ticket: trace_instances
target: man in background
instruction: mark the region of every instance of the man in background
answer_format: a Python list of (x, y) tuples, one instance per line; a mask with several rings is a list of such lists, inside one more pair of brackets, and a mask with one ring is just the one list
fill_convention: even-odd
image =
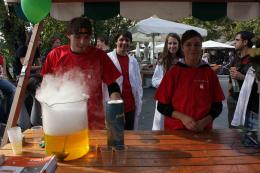
[(244, 80), (246, 74), (250, 66), (249, 63), (249, 56), (247, 52), (249, 48), (250, 48), (254, 45), (253, 44), (251, 40), (254, 36), (254, 34), (248, 31), (241, 31), (236, 34), (235, 39), (235, 49), (237, 54), (236, 55), (234, 59), (231, 63), (230, 73), (229, 88), (229, 95), (227, 100), (228, 112), (228, 117), (229, 127), (232, 128), (231, 124), (232, 118), (233, 120), (234, 113), (239, 95), (240, 90)]

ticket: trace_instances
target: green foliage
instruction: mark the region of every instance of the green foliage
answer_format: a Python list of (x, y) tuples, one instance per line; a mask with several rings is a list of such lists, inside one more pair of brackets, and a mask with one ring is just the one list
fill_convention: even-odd
[(13, 59), (15, 54), (15, 50), (16, 50), (18, 46), (24, 44), (25, 40), (26, 40), (25, 33), (25, 28), (30, 25), (29, 24), (22, 21), (15, 16), (13, 8), (10, 5), (9, 10), (9, 16), (8, 14), (3, 0), (0, 0), (0, 29), (2, 40), (0, 37), (0, 44), (1, 50), (0, 50), (4, 55), (7, 61), (7, 63), (11, 63)]
[(65, 28), (67, 23), (66, 22), (58, 21), (53, 18), (49, 16), (47, 16), (44, 20), (44, 27), (41, 36), (41, 53), (44, 54), (50, 47), (50, 42), (53, 38), (57, 37), (61, 39), (62, 44), (66, 44), (68, 41), (65, 34)]
[[(100, 21), (96, 21), (92, 20), (93, 28), (93, 33), (92, 44), (95, 45), (97, 36), (102, 35), (106, 36), (109, 40), (109, 45), (112, 49), (115, 45), (115, 43), (114, 39), (119, 30), (124, 29), (128, 30), (127, 29), (134, 24), (133, 23), (133, 22), (124, 18), (120, 16), (119, 16), (106, 20)], [(62, 44), (68, 43), (68, 39), (66, 37), (66, 33), (65, 31), (67, 22), (64, 22), (58, 21), (49, 16), (45, 18), (44, 23), (44, 27), (43, 31), (41, 35), (42, 46), (41, 47), (41, 52), (44, 53), (48, 48), (49, 50), (49, 44), (53, 37), (58, 37), (62, 39)]]
[(179, 22), (207, 29), (208, 33), (207, 38), (206, 36), (205, 40), (215, 40), (221, 38), (225, 39), (226, 41), (231, 40), (233, 40), (236, 33), (240, 31), (245, 30), (250, 31), (254, 33), (260, 33), (260, 18), (248, 21), (233, 21), (226, 17), (213, 21), (202, 21), (193, 17), (190, 17), (179, 20)]
[(94, 33), (94, 40), (96, 40), (97, 36), (102, 35), (107, 37), (108, 39), (109, 37), (109, 46), (111, 49), (115, 47), (115, 37), (118, 32), (118, 31), (123, 30), (123, 29), (128, 30), (128, 28), (134, 25), (134, 22), (125, 18), (122, 17), (122, 16), (118, 16), (107, 20), (101, 21), (93, 21)]

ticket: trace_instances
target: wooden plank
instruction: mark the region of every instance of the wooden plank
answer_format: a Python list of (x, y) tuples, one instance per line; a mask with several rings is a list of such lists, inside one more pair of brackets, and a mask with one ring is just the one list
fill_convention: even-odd
[[(174, 140), (174, 139), (178, 140), (183, 139), (190, 139), (194, 140), (195, 139), (199, 140), (208, 139), (217, 139), (224, 138), (228, 139), (229, 138), (231, 139), (236, 138), (240, 138), (241, 134), (241, 130), (233, 129), (214, 129), (214, 130), (202, 132), (200, 133), (194, 133), (186, 130), (166, 131), (125, 131), (125, 135), (126, 139), (130, 140), (131, 139), (140, 140), (140, 139), (144, 140), (155, 139), (170, 139)], [(89, 138), (95, 140), (106, 140), (106, 130), (93, 130), (89, 131)], [(33, 132), (29, 129), (24, 132), (25, 135), (30, 134)]]
[[(239, 148), (243, 147), (238, 139), (240, 138), (239, 134), (237, 130), (229, 130), (229, 133), (217, 130), (213, 130), (212, 132), (207, 132), (198, 134), (201, 139), (191, 139), (181, 138), (173, 134), (188, 134), (191, 132), (185, 131), (171, 131), (167, 132), (167, 135), (155, 135), (158, 134), (164, 134), (164, 132), (144, 131), (127, 131), (125, 135), (125, 145), (131, 146), (131, 150), (136, 151), (168, 151), (175, 150), (181, 147), (184, 150), (211, 150)], [(90, 130), (90, 145), (94, 146), (99, 145), (97, 146), (106, 145), (106, 131), (94, 131)], [(24, 134), (25, 134), (25, 139), (32, 137), (31, 130), (27, 130)], [(223, 134), (231, 134), (235, 137), (227, 137)], [(203, 138), (204, 136), (213, 138), (213, 140), (207, 138)], [(222, 138), (222, 134), (224, 137)]]
[[(185, 130), (165, 131), (125, 131), (125, 136), (126, 134), (128, 139), (134, 138), (132, 139), (135, 139), (140, 137), (144, 138), (148, 138), (147, 139), (151, 137), (153, 138), (157, 138), (163, 136), (164, 136), (167, 138), (171, 138), (171, 137), (175, 138), (179, 137), (192, 138), (199, 138), (222, 137), (232, 137), (240, 135), (241, 131), (242, 130), (232, 129), (212, 129), (214, 130), (205, 131), (200, 133), (196, 133), (189, 131)], [(90, 139), (91, 138), (95, 138), (106, 137), (106, 130), (98, 130), (100, 131), (94, 130), (89, 132)]]
[[(228, 157), (192, 157), (170, 158), (150, 158), (146, 159), (132, 158), (127, 158), (125, 163), (117, 163), (116, 158), (113, 158), (112, 163), (111, 165), (107, 165), (112, 167), (117, 166), (138, 167), (159, 167), (180, 166), (204, 166), (225, 165), (237, 165), (256, 164), (260, 164), (260, 156), (240, 156), (236, 157), (230, 156)], [(72, 165), (77, 165), (77, 167), (96, 167), (103, 166), (102, 159), (102, 157), (98, 157), (97, 160), (92, 158), (87, 158), (85, 157), (80, 159), (69, 161), (59, 163), (59, 165), (65, 168), (66, 170), (66, 167), (70, 167)], [(189, 153), (184, 153), (182, 154), (189, 157)]]
[(55, 171), (58, 173), (76, 173), (80, 172), (97, 173), (103, 173), (110, 172), (117, 173), (121, 172), (126, 173), (152, 173), (150, 172), (157, 173), (209, 173), (222, 173), (220, 172), (227, 173), (259, 173), (260, 168), (260, 164), (251, 164), (249, 165), (225, 165), (203, 166), (192, 166), (188, 167), (182, 166), (157, 167), (104, 167), (76, 167), (70, 166), (72, 167), (66, 167), (66, 169), (64, 169), (60, 167)]
[(40, 31), (41, 33), (43, 23), (41, 21), (40, 23), (35, 25), (33, 29), (33, 31), (30, 42), (28, 46), (27, 52), (25, 58), (23, 67), (21, 71), (15, 94), (10, 112), (7, 124), (3, 138), (2, 142), (2, 146), (3, 145), (7, 144), (8, 141), (7, 130), (9, 128), (17, 125), (17, 120), (18, 120), (22, 105), (24, 101), (24, 98), (27, 85), (33, 60), (37, 46), (37, 44), (36, 44), (40, 37)]

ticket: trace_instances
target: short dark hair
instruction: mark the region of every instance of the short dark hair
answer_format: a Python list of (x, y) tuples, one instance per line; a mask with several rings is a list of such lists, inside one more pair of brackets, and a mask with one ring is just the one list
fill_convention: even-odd
[(100, 41), (105, 43), (105, 45), (108, 45), (108, 38), (104, 36), (99, 36), (98, 35), (97, 40), (101, 40)]
[(130, 39), (131, 43), (132, 41), (132, 33), (126, 30), (120, 30), (116, 36), (115, 37), (115, 42), (117, 42), (118, 38), (121, 36), (126, 37), (126, 38)]
[(89, 19), (88, 19), (84, 17), (76, 17), (78, 18), (73, 18), (69, 23), (67, 26), (67, 34), (78, 34), (80, 29), (87, 29), (88, 31), (87, 35), (88, 34), (92, 35), (92, 25)]
[(56, 40), (61, 40), (59, 41), (63, 40), (59, 37), (52, 37), (49, 41), (49, 46), (52, 46)]
[(181, 40), (181, 42), (182, 46), (185, 42), (191, 38), (195, 37), (199, 37), (201, 39), (201, 43), (203, 39), (200, 33), (195, 30), (187, 30), (187, 31), (183, 33)]
[(254, 34), (252, 32), (248, 31), (241, 31), (237, 33), (236, 34), (236, 35), (240, 35), (243, 40), (247, 40), (248, 42), (247, 41), (247, 45), (250, 49), (253, 45), (252, 38), (254, 38)]

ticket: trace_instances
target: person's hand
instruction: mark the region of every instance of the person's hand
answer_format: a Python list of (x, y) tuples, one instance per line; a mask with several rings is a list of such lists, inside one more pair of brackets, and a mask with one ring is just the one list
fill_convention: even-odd
[(221, 67), (221, 65), (215, 64), (210, 64), (211, 69), (217, 73), (220, 69)]
[(230, 70), (230, 74), (231, 78), (238, 80), (243, 80), (244, 79), (244, 75), (238, 71), (237, 72), (237, 68), (235, 67), (231, 67)]
[(196, 124), (195, 120), (191, 117), (187, 115), (183, 114), (181, 119), (180, 119), (184, 125), (187, 129), (192, 131), (196, 131)]
[(196, 132), (200, 132), (204, 130), (207, 125), (212, 121), (212, 117), (208, 115), (209, 116), (207, 116), (202, 119), (197, 121), (195, 126), (195, 130)]

